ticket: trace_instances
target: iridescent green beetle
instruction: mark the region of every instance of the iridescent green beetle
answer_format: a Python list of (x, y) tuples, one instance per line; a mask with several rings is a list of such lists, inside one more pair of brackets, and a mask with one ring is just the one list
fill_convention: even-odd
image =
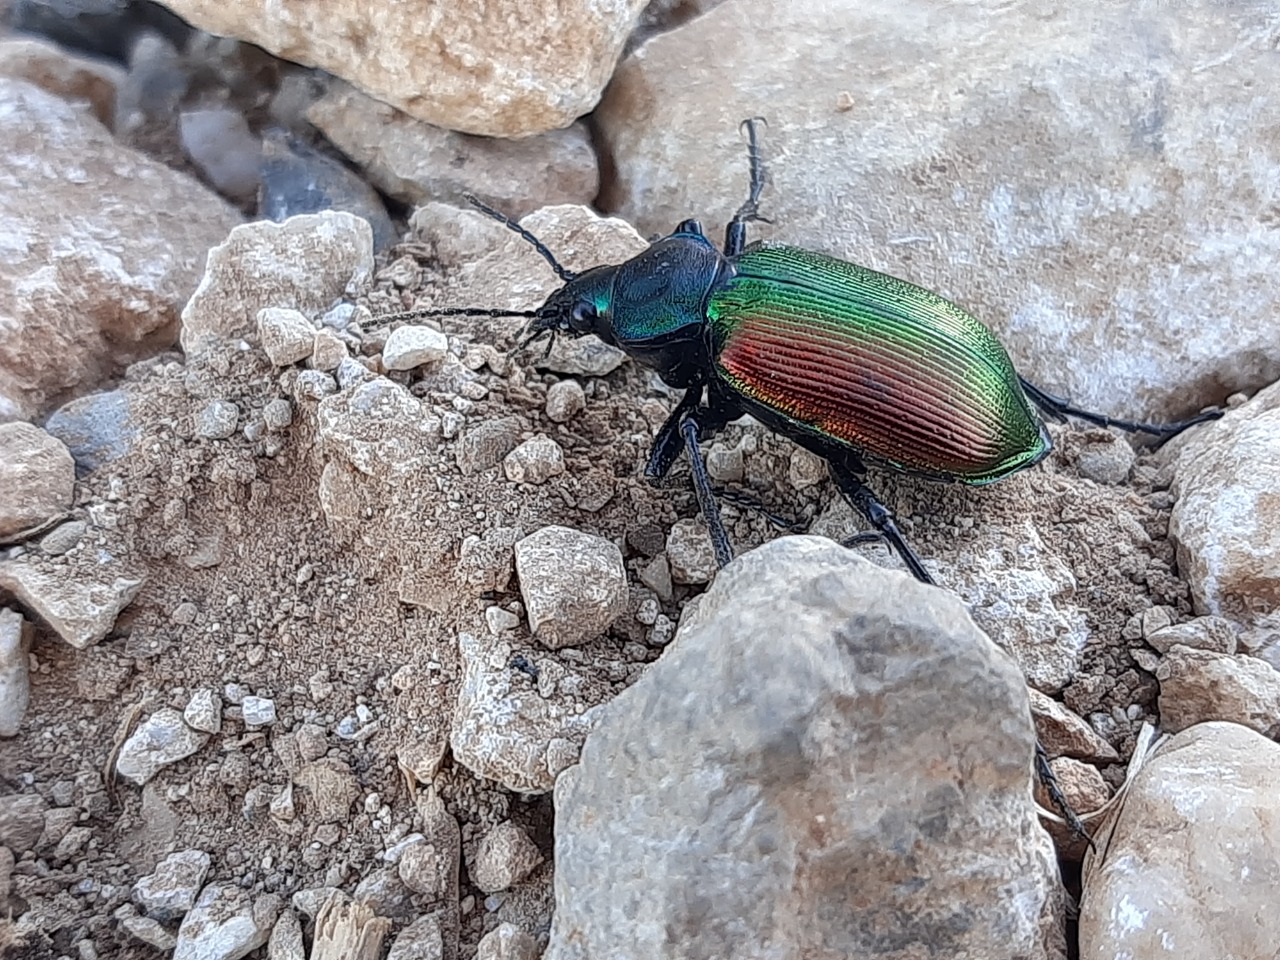
[(687, 391), (654, 440), (645, 473), (651, 480), (665, 476), (683, 448), (688, 452), (697, 496), (721, 566), (733, 556), (700, 451), (700, 443), (732, 420), (746, 413), (826, 460), (840, 491), (921, 582), (934, 582), (884, 505), (864, 483), (866, 461), (937, 480), (987, 484), (1038, 463), (1053, 447), (1038, 411), (1057, 420), (1070, 415), (1097, 424), (1166, 437), (1222, 413), (1216, 409), (1178, 423), (1152, 424), (1118, 420), (1082, 410), (1035, 387), (1017, 373), (1005, 349), (983, 324), (952, 302), (910, 283), (812, 251), (762, 242), (746, 246), (746, 224), (761, 220), (757, 206), (764, 181), (755, 120), (746, 120), (751, 175), (749, 197), (728, 225), (722, 252), (709, 241), (696, 220), (687, 220), (631, 260), (574, 274), (564, 269), (542, 243), (511, 220), (472, 198), (472, 203), (528, 240), (565, 282), (536, 312), (464, 308), (415, 312), (399, 316), (529, 316), (525, 345), (543, 335), (596, 335), (657, 372), (668, 385)]

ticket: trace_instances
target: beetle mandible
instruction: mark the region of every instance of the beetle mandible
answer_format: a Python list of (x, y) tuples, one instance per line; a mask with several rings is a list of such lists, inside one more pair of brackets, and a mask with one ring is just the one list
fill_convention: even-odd
[(469, 202), (531, 243), (564, 283), (535, 311), (465, 308), (412, 311), (385, 319), (451, 315), (530, 318), (520, 347), (545, 335), (594, 336), (617, 347), (685, 394), (656, 434), (644, 472), (655, 482), (666, 475), (683, 449), (688, 454), (695, 491), (720, 567), (731, 561), (732, 551), (701, 452), (702, 442), (745, 413), (825, 460), (839, 491), (874, 530), (869, 536), (887, 541), (918, 581), (936, 583), (886, 507), (865, 482), (867, 461), (929, 479), (979, 485), (995, 482), (1043, 460), (1053, 447), (1041, 415), (1061, 422), (1071, 416), (1098, 425), (1167, 438), (1192, 425), (1221, 416), (1217, 408), (1178, 422), (1159, 424), (1120, 420), (1081, 409), (1020, 377), (1004, 347), (981, 322), (953, 302), (911, 283), (815, 251), (767, 242), (746, 243), (747, 224), (763, 220), (758, 203), (765, 181), (757, 129), (760, 118), (745, 120), (750, 172), (749, 196), (726, 227), (723, 249), (717, 249), (692, 218), (627, 262), (571, 273), (528, 230), (471, 196)]

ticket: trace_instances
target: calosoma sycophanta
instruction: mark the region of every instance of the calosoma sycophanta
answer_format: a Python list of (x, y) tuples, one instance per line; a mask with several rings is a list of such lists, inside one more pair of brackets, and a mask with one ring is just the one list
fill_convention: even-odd
[(839, 490), (921, 582), (935, 583), (888, 510), (864, 482), (868, 460), (909, 474), (976, 485), (994, 482), (1042, 460), (1053, 448), (1040, 414), (1059, 420), (1073, 416), (1095, 424), (1165, 437), (1222, 414), (1216, 409), (1176, 423), (1152, 424), (1121, 420), (1082, 410), (1028, 382), (1017, 373), (1006, 350), (983, 324), (956, 304), (911, 283), (819, 253), (791, 246), (746, 241), (747, 223), (763, 220), (757, 207), (764, 182), (755, 120), (747, 120), (751, 185), (748, 198), (727, 226), (723, 250), (715, 248), (695, 219), (686, 220), (628, 262), (568, 272), (538, 239), (509, 218), (470, 197), (471, 203), (530, 242), (564, 282), (537, 311), (467, 308), (414, 311), (387, 319), (452, 315), (530, 318), (522, 346), (544, 335), (597, 335), (686, 393), (659, 430), (644, 470), (651, 480), (664, 477), (683, 449), (688, 453), (697, 497), (721, 567), (733, 556), (699, 445), (729, 422), (746, 413), (824, 459)]

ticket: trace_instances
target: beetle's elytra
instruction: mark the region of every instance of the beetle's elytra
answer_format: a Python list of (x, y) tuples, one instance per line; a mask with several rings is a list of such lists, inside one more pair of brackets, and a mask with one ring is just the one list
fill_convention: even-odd
[(574, 274), (564, 269), (544, 245), (515, 222), (472, 198), (473, 204), (532, 243), (565, 283), (536, 311), (469, 308), (417, 311), (397, 316), (528, 316), (524, 345), (544, 335), (595, 336), (618, 347), (686, 394), (657, 433), (645, 472), (650, 479), (663, 478), (683, 449), (689, 456), (696, 493), (721, 566), (733, 555), (699, 446), (729, 421), (746, 413), (825, 459), (841, 493), (922, 582), (935, 582), (899, 530), (891, 513), (864, 483), (866, 461), (936, 480), (988, 484), (1041, 461), (1053, 446), (1041, 417), (1073, 418), (1164, 438), (1222, 413), (1214, 409), (1179, 423), (1151, 424), (1118, 420), (1081, 410), (1031, 384), (1017, 373), (1006, 350), (983, 324), (956, 304), (911, 283), (806, 249), (762, 243), (746, 244), (747, 223), (759, 220), (758, 203), (764, 180), (755, 120), (747, 120), (751, 180), (748, 198), (727, 226), (723, 250), (715, 248), (696, 220), (686, 220), (631, 260)]

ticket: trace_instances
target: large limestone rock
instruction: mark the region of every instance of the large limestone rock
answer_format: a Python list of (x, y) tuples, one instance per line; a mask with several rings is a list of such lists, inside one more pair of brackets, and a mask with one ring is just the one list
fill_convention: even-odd
[(246, 0), (230, 4), (213, 0), (169, 0), (167, 5), (201, 29), (251, 42), (287, 59), (328, 70), (375, 97), (427, 122), (468, 133), (518, 138), (566, 126), (594, 107), (647, 0), (500, 0), (484, 3), (457, 3), (452, 0), (365, 3), (348, 0), (319, 4), (281, 4), (264, 0)]
[(1190, 960), (1271, 957), (1280, 941), (1280, 915), (1274, 907), (1280, 873), (1280, 745), (1236, 724), (1217, 722), (1194, 726), (1171, 739), (1136, 777), (1108, 838), (1098, 844), (1103, 856), (1086, 864), (1080, 919), (1080, 957), (1084, 960), (1183, 958)]
[(172, 345), (178, 335), (178, 311), (196, 286), (208, 249), (222, 240), (241, 219), (236, 211), (199, 183), (117, 143), (106, 128), (87, 111), (24, 81), (0, 77), (0, 234), (6, 239), (0, 262), (0, 421), (35, 418), (72, 392), (85, 392), (122, 370), (122, 366)]
[(1196, 0), (1174, 6), (1153, 1), (1115, 6), (1014, 4), (985, 0), (960, 6), (929, 0), (826, 0), (820, 3), (735, 0), (647, 43), (622, 63), (596, 115), (602, 148), (618, 173), (604, 204), (651, 234), (693, 215), (718, 228), (746, 197), (746, 148), (736, 129), (742, 118), (764, 114), (763, 152), (772, 176), (761, 209), (777, 223), (771, 235), (855, 260), (930, 287), (966, 305), (1002, 336), (1025, 374), (1089, 407), (1119, 414), (1159, 416), (1184, 413), (1243, 389), (1255, 389), (1280, 377), (1280, 263), (1273, 172), (1280, 164), (1280, 140), (1257, 135), (1276, 124), (1280, 61), (1274, 56), (1269, 6)]
[(639, 681), (605, 707), (577, 766), (563, 772), (556, 785), (556, 909), (547, 960), (587, 958), (798, 958), (1055, 957), (1062, 955), (1062, 904), (1052, 846), (1037, 822), (1029, 791), (1033, 739), (1024, 684), (1014, 663), (977, 629), (955, 596), (877, 567), (826, 539), (788, 536), (750, 552), (721, 573), (666, 654)]

